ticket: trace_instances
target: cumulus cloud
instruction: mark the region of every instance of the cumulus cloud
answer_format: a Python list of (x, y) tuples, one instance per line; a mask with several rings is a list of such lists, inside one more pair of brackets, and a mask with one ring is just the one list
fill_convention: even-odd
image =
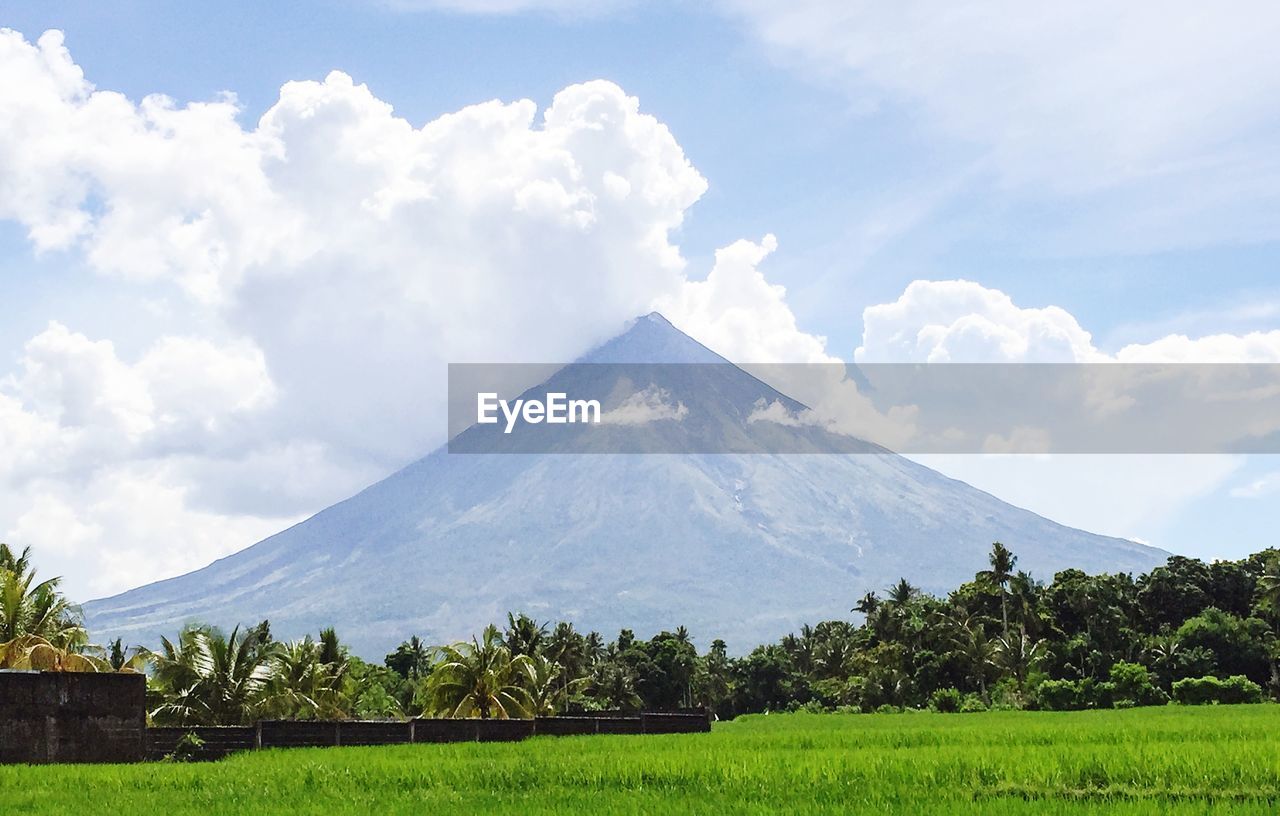
[[(208, 336), (157, 336), (142, 353), (124, 360), (109, 338), (92, 339), (58, 323), (30, 341), (0, 392), (0, 431), (9, 443), (1, 472), (10, 491), (0, 513), (0, 530), (65, 557), (58, 570), (79, 574), (71, 550), (87, 564), (130, 563), (152, 553), (151, 566), (112, 571), (92, 585), (98, 592), (200, 565), (360, 486), (440, 443), (444, 432), (443, 374), (447, 362), (569, 360), (656, 306), (725, 353), (762, 360), (824, 360), (823, 341), (800, 331), (779, 287), (770, 285), (756, 268), (777, 242), (738, 242), (721, 251), (707, 279), (690, 284), (672, 235), (707, 186), (667, 128), (613, 83), (596, 81), (565, 88), (541, 112), (533, 101), (479, 103), (417, 126), (346, 74), (284, 84), (275, 104), (247, 128), (234, 95), (189, 104), (154, 95), (137, 101), (91, 84), (54, 31), (31, 43), (15, 32), (0, 33), (0, 65), (20, 80), (0, 88), (0, 216), (23, 225), (35, 250), (77, 260), (101, 277), (162, 292), (170, 321), (203, 327)], [(144, 508), (146, 492), (154, 491), (155, 535), (109, 507)]]
[(778, 249), (777, 239), (770, 233), (757, 244), (743, 239), (716, 251), (714, 266), (704, 281), (690, 282), (671, 295), (659, 299), (657, 307), (674, 325), (696, 335), (700, 341), (737, 363), (829, 363), (837, 360), (827, 353), (825, 338), (799, 331), (795, 316), (785, 300), (786, 288), (768, 282), (760, 268), (763, 261)]
[(896, 302), (868, 307), (863, 312), (864, 331), (862, 343), (853, 353), (858, 363), (904, 362), (1205, 363), (1233, 362), (1267, 363), (1280, 362), (1280, 330), (1239, 335), (1220, 334), (1194, 338), (1174, 334), (1145, 344), (1129, 344), (1111, 355), (1095, 347), (1092, 337), (1073, 316), (1058, 306), (1032, 307), (1018, 306), (1008, 294), (965, 280), (919, 281), (912, 282)]
[(1089, 333), (1080, 327), (1074, 317), (1059, 307), (1019, 308), (1007, 294), (969, 281), (913, 281), (895, 303), (870, 306), (863, 311), (864, 331), (862, 344), (855, 352), (856, 362), (1091, 362), (1100, 359)]
[[(0, 476), (9, 492), (0, 525), (40, 548), (51, 539), (74, 543), (81, 556), (106, 561), (89, 543), (96, 529), (115, 551), (151, 551), (167, 571), (199, 566), (220, 548), (197, 544), (210, 528), (224, 531), (230, 547), (244, 546), (301, 508), (314, 509), (440, 444), (445, 426), (442, 389), (446, 362), (572, 359), (684, 285), (684, 261), (670, 237), (707, 186), (665, 126), (611, 82), (590, 82), (565, 88), (541, 112), (532, 100), (480, 103), (418, 125), (397, 116), (390, 105), (343, 73), (283, 85), (277, 102), (249, 127), (233, 94), (189, 104), (154, 95), (137, 101), (91, 84), (55, 31), (30, 42), (14, 31), (0, 32), (0, 65), (9, 81), (0, 86), (0, 217), (20, 223), (37, 253), (55, 253), (123, 286), (144, 285), (162, 299), (167, 325), (190, 324), (202, 334), (158, 333), (140, 354), (124, 360), (108, 337), (92, 339), (59, 322), (29, 341), (0, 387)], [(138, 497), (153, 487), (172, 529), (158, 538), (113, 528), (84, 487), (129, 483)]]
[[(1064, 202), (1068, 206), (1049, 224), (1034, 224), (1042, 239), (1075, 253), (1083, 247), (1140, 250), (1199, 245), (1225, 240), (1275, 240), (1280, 206), (1280, 160), (1274, 150), (1280, 83), (1280, 54), (1273, 46), (1280, 32), (1280, 13), (1273, 4), (1254, 0), (1225, 9), (1187, 0), (1129, 2), (1123, 8), (1098, 0), (1046, 7), (1006, 0), (950, 8), (919, 0), (887, 4), (861, 0), (718, 0), (713, 6), (741, 24), (780, 63), (820, 84), (845, 90), (855, 110), (871, 115), (883, 111), (913, 122), (912, 136), (929, 140), (930, 153), (953, 165), (945, 171), (982, 185), (982, 198)], [(617, 9), (618, 3), (580, 0), (398, 0), (399, 6), (485, 14), (541, 11), (559, 15), (597, 14)]]

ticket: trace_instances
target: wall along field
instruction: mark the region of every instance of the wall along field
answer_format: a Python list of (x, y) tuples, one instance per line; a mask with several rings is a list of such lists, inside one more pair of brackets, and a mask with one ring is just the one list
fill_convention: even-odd
[(968, 714), (756, 714), (716, 725), (711, 734), (631, 737), (541, 737), (514, 744), (462, 744), (283, 750), (245, 753), (214, 764), (1, 767), (0, 786), (8, 813), (142, 812), (176, 814), (300, 813), (317, 814), (422, 813), (444, 808), (457, 812), (534, 813), (960, 813), (1275, 814), (1280, 807), (1280, 705), (1256, 705), (1076, 712), (995, 712)]

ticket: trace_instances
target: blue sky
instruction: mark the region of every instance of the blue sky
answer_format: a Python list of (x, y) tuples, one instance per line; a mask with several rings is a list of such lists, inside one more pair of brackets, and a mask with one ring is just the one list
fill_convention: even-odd
[[(1077, 201), (1011, 196), (977, 178), (950, 188), (949, 176), (965, 173), (971, 150), (930, 133), (891, 100), (875, 111), (862, 110), (830, 80), (793, 69), (752, 38), (745, 23), (687, 3), (658, 3), (585, 17), (530, 11), (508, 16), (416, 11), (360, 2), (234, 3), (212, 7), (136, 2), (106, 7), (89, 1), (58, 4), (10, 4), (4, 23), (33, 37), (47, 28), (63, 29), (77, 61), (97, 85), (136, 97), (160, 92), (179, 100), (203, 100), (232, 89), (249, 124), (274, 102), (283, 82), (343, 69), (415, 124), (482, 100), (529, 98), (544, 106), (558, 89), (590, 78), (615, 81), (670, 128), (690, 159), (711, 184), (681, 233), (681, 246), (694, 265), (707, 265), (715, 248), (741, 235), (776, 234), (787, 251), (772, 263), (771, 278), (787, 286), (807, 329), (826, 336), (846, 355), (861, 337), (859, 304), (890, 301), (914, 278), (968, 277), (1011, 294), (1020, 304), (1061, 304), (1095, 334), (1103, 347), (1150, 339), (1147, 325), (1199, 333), (1275, 328), (1280, 315), (1240, 316), (1242, 308), (1268, 302), (1280, 310), (1277, 239), (1185, 246), (1178, 231), (1143, 235), (1144, 250), (1117, 252), (1083, 234), (1074, 245), (1034, 237), (1039, 228), (1078, 220)], [(922, 221), (867, 258), (859, 241), (866, 224), (910, 198), (941, 198)], [(19, 233), (4, 240), (7, 257), (20, 258), (27, 249)]]
[[(0, 22), (32, 43), (47, 29), (62, 30), (70, 57), (96, 89), (118, 91), (136, 103), (151, 93), (169, 96), (178, 107), (236, 94), (238, 126), (250, 133), (292, 80), (323, 81), (332, 69), (344, 72), (415, 127), (487, 100), (533, 100), (541, 114), (561, 90), (596, 78), (612, 81), (661, 124), (706, 183), (706, 191), (658, 218), (689, 282), (708, 277), (720, 248), (774, 234), (778, 248), (757, 261), (767, 283), (785, 286), (785, 308), (761, 288), (760, 306), (795, 319), (792, 332), (727, 350), (813, 349), (812, 337), (826, 338), (822, 353), (847, 361), (864, 341), (864, 308), (897, 301), (912, 281), (967, 280), (1008, 296), (1020, 310), (1059, 306), (1091, 335), (1092, 350), (1107, 355), (1172, 336), (1254, 335), (1259, 360), (1280, 344), (1280, 157), (1280, 73), (1272, 48), (1280, 23), (1270, 7), (1220, 20), (1194, 4), (1137, 4), (1122, 14), (1097, 3), (1026, 19), (1027, 10), (943, 15), (810, 0), (781, 7), (741, 0), (707, 4), (489, 0), (477, 14), (463, 2), (194, 3), (4, 3)], [(68, 416), (68, 407), (40, 407), (26, 345), (56, 320), (85, 354), (93, 342), (111, 341), (113, 358), (136, 366), (161, 338), (182, 335), (223, 346), (261, 349), (274, 406), (317, 386), (323, 343), (310, 358), (245, 309), (189, 307), (170, 277), (105, 271), (89, 234), (39, 252), (18, 203), (0, 209), (0, 293), (10, 315), (0, 326), (0, 376), (30, 416)], [(430, 433), (411, 434), (399, 455), (391, 442), (336, 431), (345, 409), (288, 444), (316, 459), (280, 461), (280, 468), (346, 474), (316, 481), (276, 514), (192, 497), (224, 491), (218, 481), (269, 456), (243, 439), (157, 443), (116, 462), (149, 486), (186, 496), (171, 522), (180, 527), (190, 510), (217, 515), (217, 541), (165, 556), (159, 572), (189, 568), (338, 497), (417, 453), (432, 441)], [(1279, 467), (1258, 458), (1211, 465), (1181, 464), (1193, 484), (1133, 516), (1103, 510), (1068, 468), (1050, 490), (1075, 494), (1037, 508), (1063, 520), (1205, 556), (1238, 555), (1273, 544), (1274, 500), (1232, 498)], [(49, 504), (45, 522), (0, 506), (0, 535), (76, 530), (85, 542), (105, 542), (115, 523), (68, 498), (87, 469), (68, 482), (44, 472), (22, 488)], [(1026, 483), (1026, 476), (963, 470), (962, 474), (1002, 495)], [(706, 304), (682, 324), (704, 337), (731, 336)], [(565, 352), (605, 331), (601, 320), (540, 347), (547, 353)], [(110, 193), (98, 190), (74, 205), (96, 219), (111, 207)], [(268, 288), (229, 288), (235, 302), (286, 295)], [(583, 254), (625, 274), (625, 261), (604, 248)], [(135, 557), (150, 559), (159, 545), (138, 544)], [(203, 428), (228, 426), (224, 417), (203, 417)], [(547, 261), (534, 259), (520, 277), (536, 274)], [(93, 458), (65, 469), (101, 467)], [(117, 578), (90, 591), (120, 588)], [(697, 185), (674, 171), (675, 184)]]

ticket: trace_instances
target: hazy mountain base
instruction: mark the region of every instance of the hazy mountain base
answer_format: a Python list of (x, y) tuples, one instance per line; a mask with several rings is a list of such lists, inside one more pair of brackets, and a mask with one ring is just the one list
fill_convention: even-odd
[[(1091, 572), (1146, 571), (1167, 556), (1153, 548), (1064, 527), (893, 454), (783, 455), (451, 454), (442, 449), (355, 496), (273, 537), (198, 571), (85, 606), (93, 636), (149, 643), (191, 619), (225, 625), (270, 618), (276, 636), (289, 637), (337, 624), (356, 653), (377, 657), (413, 633), (435, 642), (467, 636), (513, 609), (610, 633), (626, 625), (642, 633), (683, 623), (702, 641), (721, 636), (736, 651), (776, 638), (804, 622), (848, 616), (853, 599), (905, 576), (925, 590), (942, 592), (964, 581), (983, 565), (991, 542), (1001, 540), (1019, 552), (1019, 566), (1045, 578), (1068, 566)], [(584, 359), (595, 362), (724, 362), (655, 315), (639, 320), (629, 331)], [(694, 416), (717, 416), (730, 432), (761, 398), (774, 399), (778, 393), (741, 371), (741, 377), (688, 393), (673, 391)]]

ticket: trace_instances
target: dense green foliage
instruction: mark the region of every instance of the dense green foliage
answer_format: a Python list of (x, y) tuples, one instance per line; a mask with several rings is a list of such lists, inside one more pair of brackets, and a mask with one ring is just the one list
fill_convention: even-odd
[(870, 711), (927, 707), (943, 713), (997, 708), (1063, 710), (1157, 705), (1171, 700), (1186, 703), (1259, 701), (1280, 694), (1280, 553), (1273, 549), (1239, 561), (1211, 563), (1176, 556), (1147, 575), (1089, 575), (1077, 570), (1062, 570), (1047, 585), (1016, 569), (1016, 556), (1001, 544), (992, 547), (989, 567), (942, 599), (921, 592), (904, 579), (880, 595), (869, 593), (851, 610), (863, 614), (862, 625), (829, 620), (759, 648), (740, 659), (727, 659), (714, 647), (697, 664), (694, 701), (711, 707), (722, 717), (760, 711), (802, 708)]
[(36, 583), (28, 556), (0, 546), (0, 631), (20, 637), (6, 645), (10, 665), (39, 653), (52, 669), (106, 670), (149, 665), (152, 718), (159, 724), (238, 724), (261, 718), (370, 718), (415, 716), (522, 717), (587, 710), (704, 706), (723, 719), (750, 713), (799, 709), (867, 712), (930, 708), (939, 712), (973, 712), (991, 708), (1061, 710), (1159, 705), (1249, 702), (1280, 696), (1280, 550), (1269, 550), (1242, 560), (1207, 563), (1177, 555), (1147, 575), (1091, 575), (1069, 568), (1046, 584), (1018, 569), (1016, 554), (997, 542), (984, 569), (943, 598), (924, 593), (904, 578), (883, 593), (866, 593), (850, 611), (862, 621), (825, 621), (734, 658), (719, 639), (700, 655), (684, 626), (645, 639), (624, 628), (611, 643), (596, 633), (580, 633), (569, 622), (542, 623), (522, 614), (509, 614), (504, 632), (492, 626), (472, 642), (433, 647), (412, 636), (377, 666), (349, 654), (332, 629), (288, 643), (274, 641), (267, 621), (226, 634), (210, 627), (190, 626), (155, 650), (89, 647), (75, 608), (58, 593), (56, 580)]
[(712, 734), (628, 737), (539, 737), (519, 743), (467, 743), (248, 752), (214, 764), (0, 767), (6, 807), (17, 813), (87, 813), (244, 814), (597, 813), (674, 814), (696, 813), (1037, 814), (1274, 814), (1280, 804), (1280, 706), (1196, 708), (1171, 707), (1074, 713), (998, 712), (948, 717), (929, 713), (859, 716), (795, 714), (757, 715), (715, 725)]
[[(1277, 636), (1280, 626), (1280, 560), (1274, 550), (1239, 561), (1207, 563), (1176, 556), (1147, 575), (1088, 575), (1077, 570), (1062, 571), (1047, 585), (1016, 569), (1017, 555), (996, 543), (986, 569), (942, 599), (923, 592), (902, 579), (881, 595), (869, 592), (852, 609), (863, 622), (826, 621), (735, 658), (718, 639), (701, 655), (683, 626), (643, 640), (627, 629), (607, 644), (598, 633), (578, 633), (571, 623), (543, 624), (525, 615), (509, 614), (505, 631), (490, 627), (472, 642), (432, 648), (414, 636), (376, 668), (345, 654), (330, 631), (330, 659), (308, 640), (292, 644), (262, 644), (261, 659), (238, 680), (230, 665), (214, 671), (223, 693), (236, 700), (246, 684), (257, 684), (256, 704), (237, 705), (230, 714), (187, 709), (180, 722), (240, 722), (266, 712), (284, 717), (413, 715), (511, 717), (600, 709), (666, 709), (704, 705), (723, 719), (750, 713), (798, 709), (866, 712), (928, 708), (943, 713), (1006, 709), (1074, 710), (1158, 705), (1257, 702), (1280, 693)], [(179, 710), (171, 704), (192, 683), (172, 684), (156, 658), (156, 692), (171, 703), (155, 708), (158, 721)], [(222, 638), (209, 629), (184, 638)]]

